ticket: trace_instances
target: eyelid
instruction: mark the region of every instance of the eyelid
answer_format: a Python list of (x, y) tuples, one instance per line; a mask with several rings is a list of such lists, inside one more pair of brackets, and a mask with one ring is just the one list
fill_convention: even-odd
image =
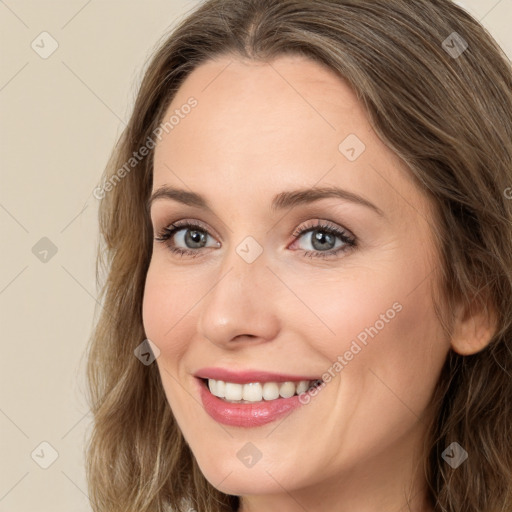
[(209, 227), (206, 223), (196, 219), (183, 218), (169, 223), (163, 223), (163, 227), (159, 229), (155, 228), (154, 229), (155, 232), (160, 231), (174, 227), (178, 229), (183, 229), (189, 226), (197, 227), (198, 228), (214, 238), (222, 242), (222, 237), (213, 229)]
[(337, 223), (330, 221), (326, 219), (318, 218), (318, 219), (307, 221), (306, 225), (300, 224), (294, 231), (292, 235), (295, 237), (300, 236), (306, 232), (313, 230), (316, 228), (330, 229), (336, 232), (341, 232), (348, 238), (356, 238), (352, 231)]

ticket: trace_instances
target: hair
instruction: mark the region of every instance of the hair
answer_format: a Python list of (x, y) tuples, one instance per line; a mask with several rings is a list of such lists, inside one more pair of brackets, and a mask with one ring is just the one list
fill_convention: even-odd
[[(446, 0), (207, 0), (181, 20), (154, 52), (143, 77), (130, 119), (114, 148), (102, 178), (111, 185), (134, 153), (149, 142), (181, 84), (192, 71), (206, 61), (222, 56), (268, 62), (280, 56), (297, 55), (310, 58), (342, 76), (357, 94), (378, 137), (406, 163), (416, 184), (429, 196), (437, 214), (432, 228), (441, 260), (436, 275), (442, 295), (436, 312), (449, 332), (457, 305), (481, 309), (494, 318), (495, 326), (489, 345), (475, 354), (463, 356), (450, 349), (431, 400), (432, 418), (425, 441), (424, 473), (429, 499), (436, 512), (504, 512), (512, 510), (512, 194), (512, 74), (510, 60), (484, 27), (463, 9)], [(86, 449), (87, 477), (91, 504), (95, 512), (114, 511), (160, 512), (190, 510), (218, 512), (236, 511), (241, 498), (221, 493), (205, 479), (176, 422), (165, 396), (156, 364), (145, 366), (134, 356), (134, 350), (146, 337), (141, 316), (144, 284), (152, 252), (153, 232), (146, 204), (152, 188), (153, 151), (105, 192), (99, 206), (100, 241), (96, 266), (102, 308), (90, 338), (87, 357), (88, 399), (95, 420)], [(442, 451), (456, 441), (470, 454), (467, 460), (455, 470), (441, 460)], [(456, 31), (469, 45), (460, 56), (451, 55), (442, 43)]]

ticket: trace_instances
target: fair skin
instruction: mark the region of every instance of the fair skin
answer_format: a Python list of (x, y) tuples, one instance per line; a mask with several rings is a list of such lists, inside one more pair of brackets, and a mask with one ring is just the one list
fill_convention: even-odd
[[(197, 252), (197, 257), (174, 255), (166, 243), (155, 241), (144, 293), (143, 318), (146, 335), (161, 350), (157, 362), (167, 398), (181, 430), (207, 480), (224, 493), (242, 496), (242, 512), (350, 511), (355, 512), (400, 512), (429, 512), (420, 453), (427, 421), (426, 408), (451, 344), (433, 310), (431, 286), (439, 260), (431, 235), (431, 203), (413, 182), (403, 162), (377, 137), (352, 89), (331, 71), (303, 57), (281, 57), (267, 64), (225, 56), (197, 67), (181, 86), (164, 119), (194, 96), (199, 105), (159, 142), (155, 150), (153, 191), (167, 185), (204, 195), (212, 211), (160, 197), (151, 204), (151, 218), (155, 235), (179, 219), (200, 222), (205, 238), (204, 249), (185, 243), (189, 228), (177, 233), (168, 244)], [(372, 326), (397, 302), (402, 308), (310, 402), (278, 421), (252, 428), (220, 425), (204, 411), (193, 374), (200, 368), (214, 366), (238, 370), (255, 369), (278, 373), (322, 375), (347, 351), (360, 332)], [(298, 228), (308, 228), (321, 220), (357, 238), (356, 246), (327, 257), (304, 257), (304, 252), (322, 253), (322, 246), (312, 244), (311, 230), (295, 240), (292, 235)], [(286, 191), (327, 187), (339, 187), (365, 198), (381, 211), (336, 196), (281, 210), (270, 209), (273, 196)], [(367, 148), (352, 162), (338, 149), (341, 142), (353, 133)], [(237, 253), (236, 247), (250, 235), (264, 251), (250, 264)], [(249, 441), (263, 454), (253, 467), (245, 467), (236, 454)], [(460, 330), (467, 344), (469, 326)], [(335, 249), (346, 244), (335, 236)]]

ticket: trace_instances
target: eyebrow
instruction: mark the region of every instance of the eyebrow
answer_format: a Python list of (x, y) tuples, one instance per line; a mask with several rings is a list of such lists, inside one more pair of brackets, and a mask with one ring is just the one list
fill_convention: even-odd
[[(372, 210), (379, 215), (384, 217), (383, 211), (368, 200), (352, 192), (336, 187), (320, 187), (294, 190), (281, 192), (274, 197), (271, 204), (271, 212), (276, 212), (285, 209), (311, 203), (326, 198), (337, 198), (355, 203), (366, 207)], [(147, 203), (148, 212), (155, 200), (164, 199), (174, 200), (183, 204), (204, 209), (214, 213), (207, 201), (202, 195), (167, 185), (164, 185), (156, 190), (151, 196)]]

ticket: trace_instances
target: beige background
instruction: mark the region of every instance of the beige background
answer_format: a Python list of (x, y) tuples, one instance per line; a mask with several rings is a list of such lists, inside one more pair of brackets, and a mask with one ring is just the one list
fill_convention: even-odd
[[(92, 196), (112, 147), (128, 117), (145, 62), (160, 38), (189, 10), (199, 3), (195, 0), (77, 0), (68, 1), (0, 0), (1, 65), (0, 70), (0, 133), (1, 165), (0, 220), (2, 243), (0, 274), (0, 306), (3, 335), (0, 360), (0, 512), (90, 512), (83, 465), (83, 440), (91, 425), (84, 394), (84, 350), (94, 319), (96, 300), (95, 268), (97, 200)], [(467, 0), (460, 3), (487, 27), (508, 55), (512, 57), (512, 0)], [(51, 44), (58, 44), (57, 50), (45, 60), (31, 47), (32, 41), (40, 54), (51, 49)], [(54, 255), (43, 237), (47, 237), (57, 251)], [(46, 470), (40, 467), (53, 462)]]

